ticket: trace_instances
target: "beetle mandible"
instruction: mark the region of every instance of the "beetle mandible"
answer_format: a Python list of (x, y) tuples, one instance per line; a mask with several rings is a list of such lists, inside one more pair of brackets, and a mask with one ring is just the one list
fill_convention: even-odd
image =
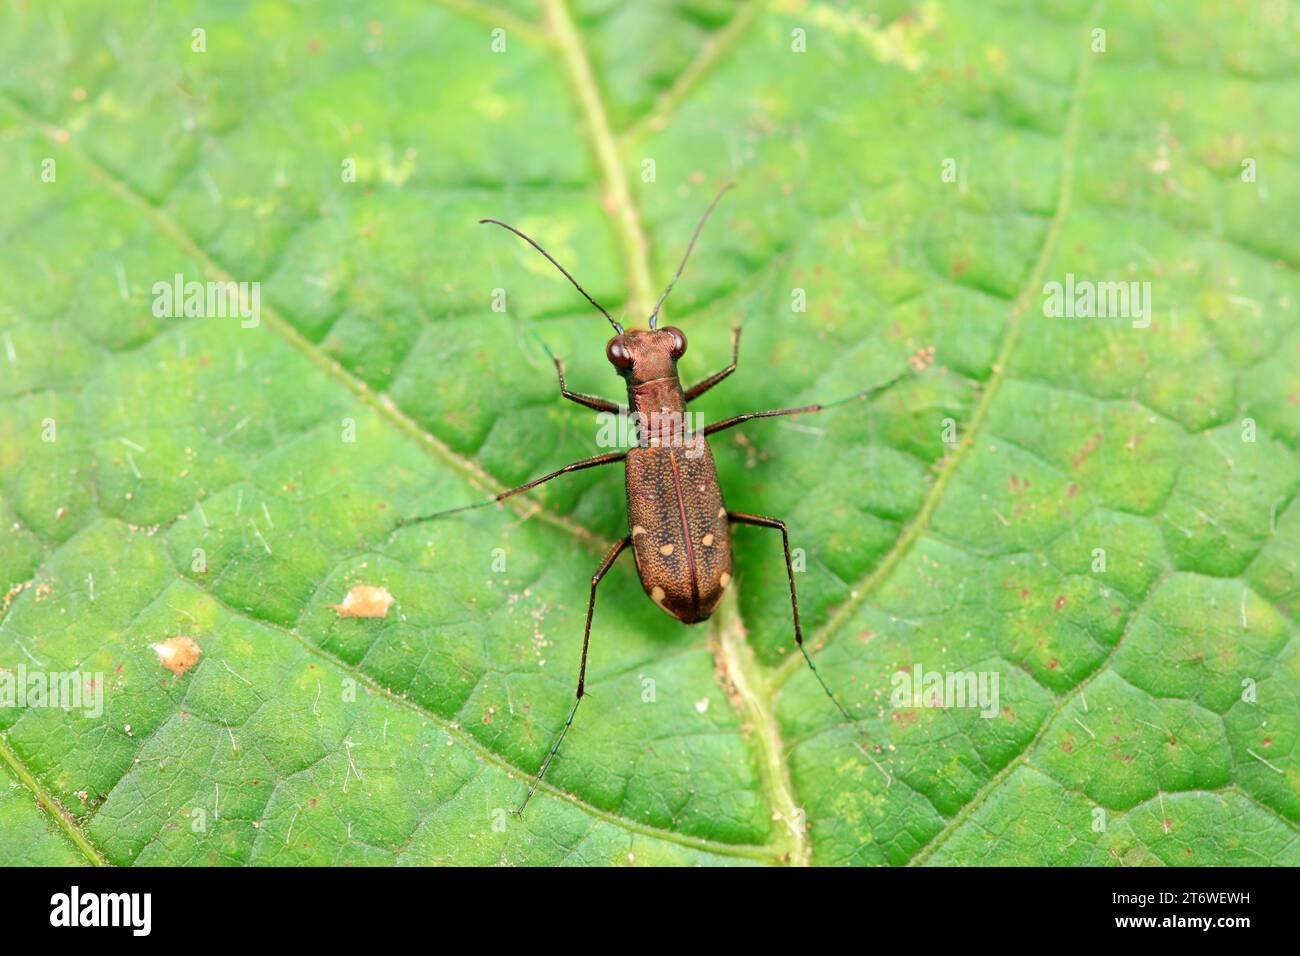
[(537, 249), (609, 321), (616, 333), (606, 346), (606, 357), (626, 383), (628, 402), (626, 408), (601, 397), (572, 392), (565, 384), (563, 361), (553, 356), (562, 397), (596, 411), (634, 415), (637, 443), (627, 450), (602, 454), (573, 463), (481, 502), (412, 519), (422, 521), (493, 504), (567, 473), (625, 461), (628, 534), (610, 548), (592, 578), (575, 700), (565, 722), (515, 813), (522, 813), (559, 750), (584, 696), (590, 637), (598, 585), (621, 553), (631, 546), (642, 587), (657, 605), (680, 622), (691, 624), (709, 619), (732, 579), (731, 525), (746, 524), (780, 531), (784, 548), (796, 645), (826, 694), (850, 724), (855, 721), (823, 679), (803, 642), (787, 525), (776, 518), (726, 508), (707, 437), (754, 419), (803, 414), (874, 395), (892, 386), (901, 376), (874, 388), (834, 402), (746, 413), (709, 424), (698, 434), (689, 429), (686, 406), (732, 374), (737, 367), (741, 328), (733, 328), (731, 360), (727, 367), (684, 389), (676, 367), (688, 347), (684, 334), (675, 327), (656, 328), (660, 309), (683, 271), (710, 213), (732, 185), (726, 186), (713, 198), (697, 225), (679, 267), (650, 314), (647, 330), (626, 329), (542, 246), (515, 227), (494, 218), (479, 220), (505, 228)]

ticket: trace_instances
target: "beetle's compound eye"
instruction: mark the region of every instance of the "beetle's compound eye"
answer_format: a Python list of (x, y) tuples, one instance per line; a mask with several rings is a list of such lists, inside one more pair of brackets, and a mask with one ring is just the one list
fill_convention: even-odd
[(671, 335), (673, 340), (673, 345), (671, 355), (674, 360), (679, 359), (686, 352), (687, 342), (685, 336), (678, 328), (669, 326), (665, 327), (663, 331)]
[(622, 371), (632, 368), (633, 360), (621, 335), (615, 335), (607, 345), (607, 357), (611, 364)]

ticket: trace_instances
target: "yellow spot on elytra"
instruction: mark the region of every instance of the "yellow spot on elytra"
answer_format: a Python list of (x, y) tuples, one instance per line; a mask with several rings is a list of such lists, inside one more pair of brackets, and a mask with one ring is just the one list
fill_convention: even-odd
[(177, 636), (162, 642), (154, 643), (150, 645), (157, 655), (160, 665), (179, 677), (196, 665), (202, 654), (202, 650), (194, 639), (188, 636)]
[(632, 529), (631, 535), (634, 537), (646, 533), (646, 529), (642, 526), (636, 524)]
[(346, 594), (342, 604), (326, 606), (336, 611), (340, 617), (377, 618), (385, 618), (394, 601), (393, 595), (385, 588), (366, 585), (354, 585)]
[(665, 592), (663, 588), (659, 586), (656, 586), (652, 588), (651, 594), (652, 600), (658, 604), (662, 603), (665, 597)]
[(731, 580), (731, 574), (728, 572), (723, 572), (719, 579), (719, 584), (721, 588), (725, 589), (729, 584)]
[(666, 544), (660, 547), (660, 553), (665, 556), (671, 556), (674, 550), (674, 546), (670, 543), (671, 544)]
[(725, 507), (720, 507), (716, 516), (720, 518), (725, 518), (727, 513)]
[(704, 535), (701, 542), (703, 547), (709, 547), (713, 545), (714, 538), (713, 534), (709, 533)]

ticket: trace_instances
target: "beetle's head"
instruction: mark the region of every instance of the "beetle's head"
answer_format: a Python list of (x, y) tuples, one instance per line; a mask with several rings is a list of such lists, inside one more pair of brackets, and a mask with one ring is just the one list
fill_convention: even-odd
[(668, 326), (663, 328), (644, 331), (632, 329), (621, 332), (609, 340), (606, 351), (608, 360), (631, 385), (640, 385), (654, 380), (675, 376), (675, 364), (686, 351), (687, 343), (684, 334), (676, 327)]

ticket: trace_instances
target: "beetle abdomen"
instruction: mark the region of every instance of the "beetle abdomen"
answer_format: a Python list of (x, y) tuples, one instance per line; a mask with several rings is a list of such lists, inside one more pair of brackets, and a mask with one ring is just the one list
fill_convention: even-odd
[(669, 614), (687, 624), (708, 619), (731, 580), (732, 566), (729, 525), (711, 452), (701, 436), (698, 443), (674, 447), (637, 447), (630, 450), (625, 461), (629, 524), (638, 572), (646, 593)]

